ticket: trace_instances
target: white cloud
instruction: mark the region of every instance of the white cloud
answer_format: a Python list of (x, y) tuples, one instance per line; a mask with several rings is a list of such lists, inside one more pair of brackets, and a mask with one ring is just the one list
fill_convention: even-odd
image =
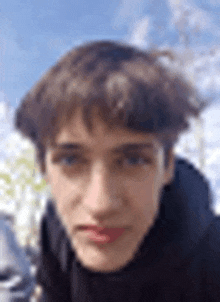
[[(1, 124), (5, 122), (9, 119), (9, 115), (11, 114), (11, 108), (9, 102), (5, 93), (1, 91), (0, 92), (0, 116)], [(1, 132), (1, 126), (3, 125), (0, 125), (0, 134)]]
[(167, 0), (167, 2), (173, 16), (171, 19), (172, 26), (173, 24), (181, 30), (186, 30), (187, 27), (192, 30), (193, 30), (195, 35), (196, 31), (209, 32), (213, 35), (218, 36), (220, 35), (220, 28), (214, 24), (212, 15), (206, 11), (198, 7), (193, 1), (181, 0)]
[(116, 15), (114, 21), (114, 25), (115, 27), (119, 27), (125, 24), (126, 23), (132, 23), (138, 20), (142, 16), (143, 8), (145, 4), (144, 0), (122, 0), (120, 5), (116, 13)]
[(148, 47), (147, 37), (149, 37), (150, 20), (149, 16), (143, 13), (144, 9), (147, 4), (144, 0), (122, 0), (120, 5), (115, 15), (113, 27), (117, 28), (126, 25), (128, 28), (128, 36), (126, 37), (126, 41), (136, 46), (141, 47)]
[(5, 96), (4, 92), (0, 91), (0, 102), (4, 102), (5, 100)]
[(129, 40), (130, 43), (140, 47), (144, 47), (148, 46), (147, 39), (147, 38), (149, 31), (150, 18), (146, 16), (134, 24)]

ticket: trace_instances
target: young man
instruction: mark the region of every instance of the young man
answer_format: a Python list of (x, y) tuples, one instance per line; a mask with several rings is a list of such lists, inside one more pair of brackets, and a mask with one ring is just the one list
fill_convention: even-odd
[(129, 301), (184, 302), (219, 301), (220, 288), (219, 267), (219, 226), (210, 209), (210, 194), (204, 178), (186, 161), (174, 157), (173, 147), (181, 132), (188, 128), (188, 118), (200, 114), (203, 104), (196, 96), (194, 91), (181, 76), (165, 68), (160, 61), (164, 54), (156, 51), (145, 52), (132, 47), (113, 42), (94, 42), (74, 49), (66, 55), (53, 67), (25, 97), (17, 111), (16, 127), (33, 141), (36, 147), (38, 161), (44, 176), (51, 188), (52, 197), (42, 222), (41, 237), (42, 248), (38, 273), (38, 281), (43, 290), (42, 301), (100, 301)]

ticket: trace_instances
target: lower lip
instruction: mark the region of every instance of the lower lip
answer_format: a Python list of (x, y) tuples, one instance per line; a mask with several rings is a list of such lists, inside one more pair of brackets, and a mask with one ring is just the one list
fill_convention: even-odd
[(117, 239), (124, 233), (125, 229), (104, 229), (101, 231), (92, 230), (88, 228), (84, 230), (91, 241), (101, 244), (110, 243), (114, 242)]

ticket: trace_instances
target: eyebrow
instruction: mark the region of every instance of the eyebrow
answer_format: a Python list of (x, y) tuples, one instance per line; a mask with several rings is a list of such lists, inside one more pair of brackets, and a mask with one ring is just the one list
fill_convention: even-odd
[(53, 149), (64, 149), (73, 150), (82, 149), (83, 147), (84, 146), (80, 144), (66, 143), (62, 143), (60, 144), (54, 143), (52, 146)]
[(125, 152), (141, 150), (146, 149), (153, 149), (153, 144), (149, 143), (128, 143), (117, 147), (113, 150), (118, 153), (119, 152)]
[[(120, 153), (134, 151), (140, 151), (146, 149), (154, 149), (154, 145), (151, 143), (125, 143), (127, 144), (123, 144), (117, 147), (112, 149), (112, 151), (116, 153)], [(56, 143), (52, 145), (53, 149), (70, 150), (76, 150), (89, 149), (84, 144), (72, 143), (64, 143), (58, 144)]]

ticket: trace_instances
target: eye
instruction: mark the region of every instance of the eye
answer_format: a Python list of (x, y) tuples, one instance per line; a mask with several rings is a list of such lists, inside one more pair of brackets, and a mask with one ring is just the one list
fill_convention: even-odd
[(144, 158), (140, 156), (136, 155), (130, 155), (132, 156), (127, 156), (126, 160), (124, 160), (128, 163), (126, 164), (133, 165), (144, 165), (148, 162), (147, 159)]
[(59, 155), (61, 156), (54, 157), (52, 161), (57, 164), (60, 164), (66, 166), (71, 166), (77, 163), (79, 159), (78, 158), (78, 157), (73, 155), (69, 156), (65, 155)]
[(150, 163), (150, 159), (148, 159), (142, 156), (138, 155), (125, 155), (127, 156), (123, 159), (118, 160), (118, 164), (121, 165), (129, 167), (141, 167), (146, 165)]
[(76, 156), (67, 156), (62, 158), (61, 159), (60, 161), (63, 165), (70, 166), (77, 163), (78, 160)]

